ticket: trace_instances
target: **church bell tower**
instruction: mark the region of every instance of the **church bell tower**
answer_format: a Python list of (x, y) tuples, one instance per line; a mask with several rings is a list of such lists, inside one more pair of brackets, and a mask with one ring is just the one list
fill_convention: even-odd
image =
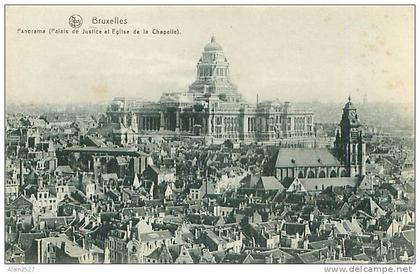
[(363, 132), (362, 125), (358, 117), (356, 108), (351, 101), (351, 96), (348, 100), (343, 109), (342, 118), (340, 124), (340, 132), (337, 133), (335, 144), (339, 157), (345, 165), (347, 176), (352, 177), (365, 175), (366, 149), (366, 145), (363, 141)]

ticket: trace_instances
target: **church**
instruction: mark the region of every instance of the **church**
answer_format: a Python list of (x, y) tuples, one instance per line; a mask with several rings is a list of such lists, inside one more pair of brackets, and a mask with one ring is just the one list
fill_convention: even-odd
[(365, 169), (367, 157), (366, 152), (366, 145), (363, 140), (363, 131), (362, 124), (359, 119), (356, 108), (349, 98), (343, 109), (342, 118), (337, 131), (336, 138), (333, 149), (323, 148), (280, 148), (278, 152), (275, 164), (275, 172), (274, 176), (280, 181), (290, 178), (323, 178), (346, 177), (363, 177), (366, 171)]
[(213, 35), (210, 42), (205, 46), (197, 65), (196, 79), (185, 92), (164, 92), (158, 102), (145, 101), (134, 98), (115, 98), (107, 107), (106, 116), (107, 122), (120, 124), (117, 139), (122, 140), (131, 140), (133, 138), (121, 136), (122, 131), (132, 136), (130, 129), (139, 134), (153, 134), (191, 136), (201, 136), (210, 142), (218, 143), (228, 140), (245, 143), (258, 142), (280, 144), (297, 147), (313, 147), (315, 134), (313, 112), (308, 109), (300, 109), (288, 102), (270, 101), (259, 102), (252, 104), (245, 101), (242, 97), (237, 87), (230, 79), (230, 66), (221, 46)]

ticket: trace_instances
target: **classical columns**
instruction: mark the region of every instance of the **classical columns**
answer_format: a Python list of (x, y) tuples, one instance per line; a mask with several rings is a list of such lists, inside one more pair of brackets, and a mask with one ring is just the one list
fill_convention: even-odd
[(139, 122), (138, 126), (138, 130), (143, 130), (143, 117), (140, 115), (138, 115), (137, 118)]
[(189, 117), (189, 131), (192, 132), (193, 132), (193, 124), (192, 117)]
[(165, 120), (163, 111), (161, 111), (160, 114), (160, 131), (163, 131), (165, 128)]
[(210, 116), (209, 116), (206, 121), (207, 125), (207, 133), (208, 135), (212, 135), (211, 120)]
[(179, 131), (180, 121), (180, 114), (178, 108), (176, 111), (176, 126), (175, 131), (177, 132)]

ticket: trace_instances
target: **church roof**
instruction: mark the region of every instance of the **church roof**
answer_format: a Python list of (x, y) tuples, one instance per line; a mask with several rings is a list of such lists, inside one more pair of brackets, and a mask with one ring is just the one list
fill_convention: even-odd
[(222, 48), (216, 41), (215, 37), (213, 36), (212, 35), (211, 42), (206, 45), (204, 49), (206, 51), (221, 51), (222, 49)]
[(322, 148), (280, 148), (278, 154), (275, 167), (303, 167), (326, 166), (341, 166), (340, 162), (328, 149)]

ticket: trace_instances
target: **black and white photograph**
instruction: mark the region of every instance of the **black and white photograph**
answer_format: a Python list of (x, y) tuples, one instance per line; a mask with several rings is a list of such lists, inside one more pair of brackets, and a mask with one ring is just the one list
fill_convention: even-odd
[(4, 89), (4, 259), (4, 268), (10, 272), (32, 272), (39, 265), (81, 264), (138, 265), (140, 271), (143, 264), (277, 264), (275, 271), (282, 271), (282, 265), (324, 265), (323, 272), (373, 272), (366, 268), (381, 265), (379, 272), (411, 272), (416, 262), (415, 227), (415, 5), (9, 5), (4, 5)]

